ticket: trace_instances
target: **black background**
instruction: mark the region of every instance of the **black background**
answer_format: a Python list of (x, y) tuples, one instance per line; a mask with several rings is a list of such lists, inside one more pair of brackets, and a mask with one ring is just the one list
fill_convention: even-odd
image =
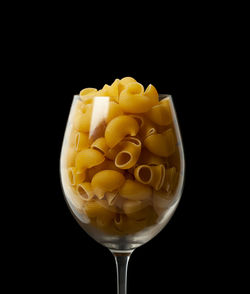
[[(116, 293), (116, 276), (114, 259), (108, 250), (90, 238), (79, 226), (70, 213), (64, 200), (59, 178), (59, 163), (60, 151), (67, 119), (73, 96), (86, 87), (101, 88), (105, 83), (110, 84), (117, 78), (132, 76), (146, 87), (150, 83), (154, 84), (159, 93), (170, 93), (173, 97), (183, 140), (186, 163), (186, 172), (183, 196), (173, 217), (164, 230), (152, 240), (135, 251), (130, 259), (128, 277), (128, 293), (153, 293), (177, 292), (183, 289), (200, 293), (217, 287), (224, 289), (226, 282), (223, 273), (230, 271), (231, 256), (226, 251), (226, 240), (227, 228), (221, 205), (217, 200), (221, 197), (222, 172), (217, 168), (223, 165), (223, 158), (218, 163), (218, 155), (223, 149), (223, 137), (222, 126), (218, 122), (220, 105), (226, 102), (228, 98), (223, 96), (218, 85), (222, 83), (221, 74), (226, 60), (221, 39), (221, 27), (214, 28), (200, 17), (194, 20), (188, 18), (179, 23), (179, 18), (171, 21), (163, 14), (152, 23), (139, 21), (129, 22), (126, 17), (113, 19), (108, 24), (96, 19), (97, 27), (93, 28), (92, 18), (85, 20), (77, 18), (77, 25), (57, 13), (57, 18), (51, 13), (35, 22), (36, 28), (34, 32), (31, 28), (33, 22), (21, 23), (24, 25), (16, 31), (19, 47), (11, 46), (11, 55), (15, 65), (8, 74), (17, 81), (17, 86), (21, 99), (15, 100), (16, 110), (20, 118), (15, 124), (16, 134), (20, 136), (17, 149), (23, 151), (18, 156), (19, 171), (15, 186), (21, 187), (22, 194), (16, 193), (13, 217), (8, 231), (7, 246), (10, 251), (11, 261), (6, 268), (7, 277), (15, 276), (19, 289), (31, 290), (35, 288), (43, 290), (67, 289), (72, 293), (77, 290), (86, 293)], [(9, 283), (10, 287), (17, 286)]]

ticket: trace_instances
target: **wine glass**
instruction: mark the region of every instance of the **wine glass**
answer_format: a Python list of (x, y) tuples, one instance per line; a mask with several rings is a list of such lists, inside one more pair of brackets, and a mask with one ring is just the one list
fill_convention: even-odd
[(185, 163), (181, 136), (171, 95), (160, 94), (157, 102), (146, 113), (136, 109), (132, 113), (120, 108), (119, 103), (106, 93), (87, 90), (86, 95), (75, 95), (73, 101), (69, 115), (63, 142), (60, 161), (60, 167), (61, 181), (65, 199), (74, 217), (81, 227), (95, 240), (109, 249), (115, 257), (117, 272), (117, 290), (119, 294), (125, 294), (127, 286), (127, 270), (129, 258), (134, 250), (149, 241), (164, 228), (172, 216), (180, 200), (183, 188)]

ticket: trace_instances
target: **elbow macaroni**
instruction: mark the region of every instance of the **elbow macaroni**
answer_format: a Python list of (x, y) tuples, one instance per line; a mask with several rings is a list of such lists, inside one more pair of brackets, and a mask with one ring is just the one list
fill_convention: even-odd
[(69, 119), (71, 127), (68, 129), (65, 153), (65, 166), (68, 179), (68, 184), (72, 192), (72, 203), (93, 225), (109, 234), (123, 235), (136, 233), (146, 227), (154, 224), (159, 216), (167, 210), (171, 204), (180, 174), (178, 161), (179, 157), (177, 142), (170, 105), (168, 97), (160, 101), (156, 87), (150, 84), (146, 89), (132, 77), (126, 77), (122, 79), (117, 79), (110, 85), (106, 85), (100, 90), (93, 88), (86, 88), (80, 91), (80, 98), (74, 105)]

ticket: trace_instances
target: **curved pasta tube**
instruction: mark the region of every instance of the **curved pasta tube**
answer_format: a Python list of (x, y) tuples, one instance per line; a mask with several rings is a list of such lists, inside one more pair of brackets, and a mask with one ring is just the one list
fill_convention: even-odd
[(112, 170), (103, 170), (97, 173), (96, 173), (92, 179), (91, 184), (94, 190), (95, 194), (99, 199), (103, 198), (106, 192), (112, 192), (116, 190), (122, 186), (125, 180), (124, 176), (120, 172)]
[(159, 95), (155, 87), (151, 84), (149, 84), (145, 91), (145, 95), (151, 98), (152, 106), (158, 104), (159, 100)]
[(166, 172), (163, 185), (163, 189), (168, 193), (173, 192), (177, 184), (178, 176), (178, 175), (177, 171), (175, 167), (171, 167), (171, 168), (166, 169)]
[(156, 155), (147, 150), (146, 148), (142, 148), (140, 156), (138, 162), (140, 164), (155, 165), (164, 164), (166, 163), (166, 159)]
[(66, 158), (66, 163), (67, 167), (71, 167), (75, 165), (75, 160), (77, 153), (75, 149), (76, 148), (70, 147), (69, 147), (67, 151)]
[(161, 126), (167, 126), (171, 124), (172, 120), (171, 115), (171, 111), (169, 103), (169, 100), (165, 100), (164, 102), (154, 106), (147, 112), (146, 116), (152, 121), (157, 124)]
[(134, 175), (137, 181), (138, 181), (144, 184), (148, 184), (154, 188), (154, 190), (158, 191), (159, 190), (162, 188), (165, 178), (165, 168), (163, 164), (159, 164), (161, 165), (152, 166), (146, 165), (141, 165), (135, 168)]
[(92, 143), (91, 148), (99, 151), (103, 154), (105, 155), (107, 152), (109, 148), (107, 145), (104, 137), (101, 137), (97, 139)]
[(113, 161), (106, 159), (105, 159), (102, 163), (93, 167), (88, 169), (87, 171), (87, 175), (90, 180), (92, 180), (93, 176), (97, 173), (103, 170), (114, 170), (122, 173), (123, 175), (124, 171), (118, 168)]
[(137, 82), (134, 78), (130, 77), (126, 77), (122, 78), (119, 82), (118, 88), (119, 94), (120, 94), (122, 90), (124, 90), (125, 87), (129, 84), (135, 82)]
[(122, 230), (123, 232), (126, 227), (127, 217), (125, 214), (121, 213), (118, 214), (117, 213), (114, 219), (114, 225), (117, 230), (121, 232)]
[(173, 131), (173, 129), (172, 128), (160, 134), (153, 134), (145, 138), (144, 142), (144, 146), (151, 152), (156, 155), (164, 157), (168, 157), (169, 156), (175, 152), (175, 139)]
[(84, 210), (88, 217), (93, 218), (98, 217), (109, 216), (111, 213), (113, 217), (114, 215), (114, 213), (109, 210), (100, 203), (101, 202), (95, 201), (86, 201), (84, 205)]
[(95, 88), (84, 88), (84, 89), (80, 91), (80, 96), (84, 96), (90, 94), (98, 92), (97, 91), (97, 89)]
[(139, 130), (139, 128), (138, 124), (135, 119), (127, 115), (122, 115), (117, 117), (116, 117), (109, 122), (106, 128), (105, 133), (105, 138), (107, 145), (111, 148), (115, 147), (126, 135), (135, 136)]
[(150, 109), (153, 105), (152, 101), (150, 97), (145, 95), (144, 93), (144, 89), (142, 85), (136, 82), (132, 83), (129, 83), (125, 88), (120, 94), (119, 101), (120, 106), (122, 107), (123, 111), (131, 113), (144, 113), (150, 110)]
[(77, 191), (79, 195), (83, 200), (87, 201), (91, 200), (94, 196), (94, 192), (91, 186), (91, 183), (87, 182), (83, 182), (83, 183), (77, 185)]
[(74, 121), (74, 125), (75, 129), (81, 132), (89, 132), (91, 121), (93, 105), (91, 104), (87, 104), (85, 108), (83, 113), (79, 112), (77, 114)]
[(138, 133), (138, 137), (139, 135), (142, 140), (143, 140), (147, 137), (151, 135), (156, 133), (157, 132), (154, 123), (144, 117), (143, 122), (141, 125), (140, 129)]
[(116, 157), (115, 158), (115, 164), (118, 168), (123, 169), (128, 169), (134, 166), (136, 163), (140, 155), (141, 149), (141, 143), (139, 139), (134, 137), (127, 137), (125, 141), (122, 144), (121, 151), (117, 153)]
[(141, 127), (144, 123), (144, 118), (142, 115), (132, 114), (128, 115), (132, 117), (137, 121), (137, 122), (139, 126), (140, 129)]
[(111, 101), (110, 103), (109, 101), (108, 111), (107, 115), (105, 119), (105, 122), (108, 123), (114, 118), (123, 114), (123, 111), (120, 105), (113, 101)]
[(101, 164), (105, 159), (105, 158), (103, 155), (103, 154), (96, 150), (88, 148), (89, 149), (84, 149), (78, 153), (77, 154), (75, 160), (75, 166), (77, 170), (77, 172), (81, 172), (87, 168), (90, 168), (97, 165)]
[(131, 200), (143, 200), (150, 199), (152, 194), (152, 190), (151, 187), (148, 186), (133, 180), (127, 179), (122, 187), (121, 186), (120, 192), (120, 196), (122, 196), (124, 198)]
[(98, 93), (100, 96), (106, 96), (110, 97), (111, 100), (118, 102), (119, 96), (119, 88), (118, 90), (119, 83), (119, 79), (116, 79), (110, 86), (106, 84), (104, 86)]
[(68, 168), (68, 177), (70, 182), (72, 186), (76, 186), (81, 183), (86, 179), (86, 173), (85, 169), (82, 173), (77, 173), (77, 169), (75, 167), (72, 167)]
[(76, 151), (79, 151), (83, 149), (88, 148), (89, 144), (89, 141), (88, 134), (79, 132), (78, 131), (75, 135), (75, 145), (74, 143)]

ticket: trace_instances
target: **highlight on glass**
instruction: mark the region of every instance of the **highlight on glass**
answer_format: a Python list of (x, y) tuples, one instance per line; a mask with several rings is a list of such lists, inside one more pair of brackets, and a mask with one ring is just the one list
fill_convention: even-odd
[(115, 257), (117, 268), (117, 291), (121, 294), (126, 294), (126, 285), (128, 260), (133, 250), (149, 241), (164, 228), (172, 216), (180, 200), (183, 188), (185, 166), (183, 149), (181, 137), (173, 102), (171, 95), (159, 94), (154, 86), (150, 84), (146, 89), (132, 77), (126, 77), (122, 79), (117, 79), (110, 85), (105, 84), (102, 89), (88, 88), (83, 89), (80, 94), (74, 96), (67, 123), (61, 152), (60, 167), (61, 180), (66, 202), (73, 215), (81, 227), (93, 238), (111, 251)]

